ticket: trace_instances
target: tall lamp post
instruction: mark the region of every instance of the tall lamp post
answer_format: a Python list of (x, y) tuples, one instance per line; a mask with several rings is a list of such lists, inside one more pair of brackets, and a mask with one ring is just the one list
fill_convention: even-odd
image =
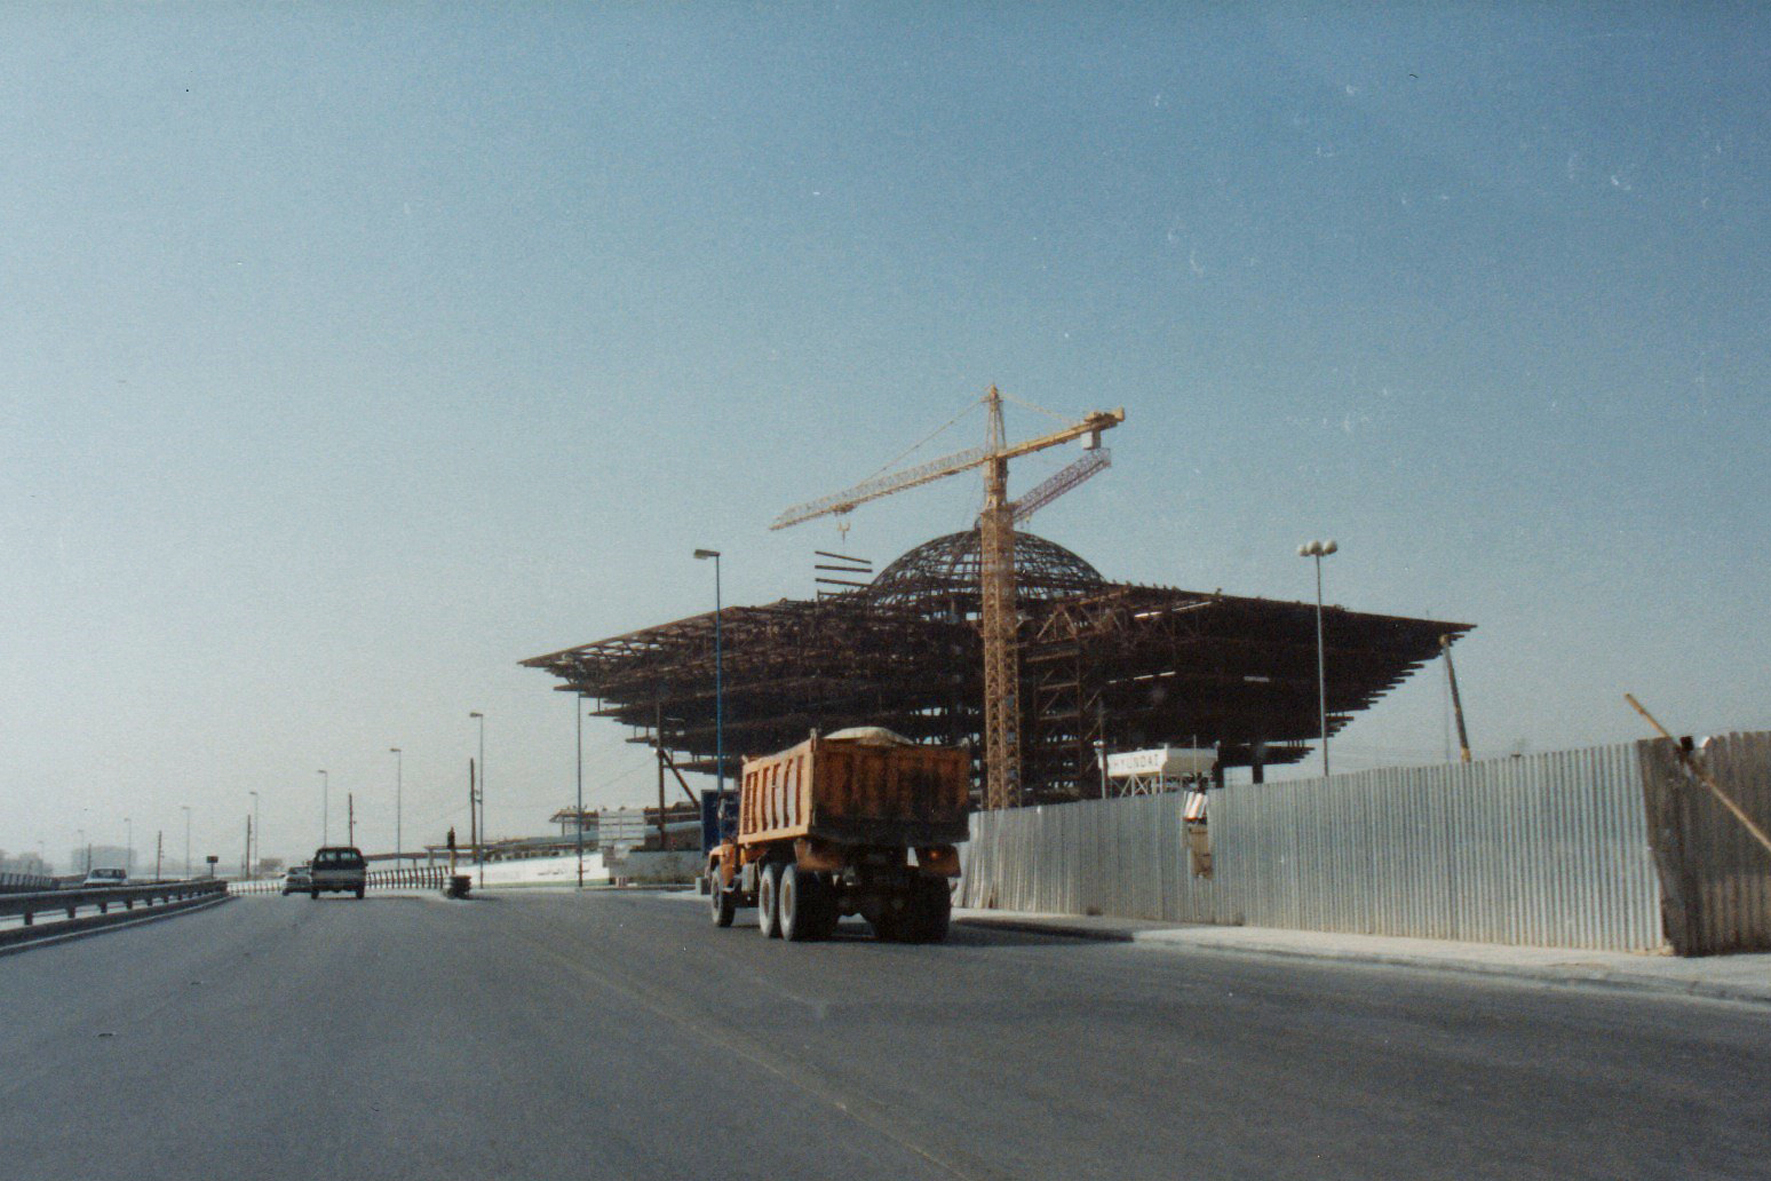
[(1338, 545), (1334, 539), (1322, 540), (1312, 540), (1299, 546), (1297, 552), (1300, 557), (1315, 558), (1317, 594), (1317, 636), (1319, 711), (1323, 772), (1325, 779), (1329, 774), (1329, 743), (1326, 719), (1325, 668), (1323, 630), (1323, 589), (1321, 559), (1338, 551)]
[(715, 625), (716, 721), (716, 820), (723, 813), (724, 790), (723, 721), (723, 672), (722, 619), (720, 552), (708, 549), (695, 549), (693, 556), (697, 559), (710, 559), (714, 561), (716, 598)]
[(133, 835), (132, 818), (125, 816), (126, 832), (126, 851), (125, 872), (132, 878), (134, 874), (133, 859)]
[(470, 719), (478, 719), (479, 727), (478, 781), (477, 790), (478, 827), (481, 847), (476, 848), (476, 859), (479, 864), (479, 885), (484, 888), (484, 858), (481, 851), (487, 842), (486, 819), (484, 808), (485, 796), (485, 759), (484, 755), (485, 715), (479, 711), (472, 711), (469, 715)]
[(257, 880), (261, 860), (262, 848), (259, 814), (259, 791), (248, 791), (253, 801), (252, 835), (248, 851), (250, 880)]
[(396, 756), (396, 814), (395, 869), (399, 868), (400, 855), (403, 851), (402, 811), (403, 779), (403, 757), (402, 748), (389, 748)]
[(574, 707), (576, 731), (576, 821), (577, 888), (582, 891), (584, 874), (583, 791), (583, 757), (582, 724), (585, 695), (579, 692), (574, 699)]
[(329, 772), (323, 769), (315, 772), (322, 777), (323, 789), (323, 817), (322, 846), (329, 845)]
[(181, 809), (184, 813), (186, 831), (185, 850), (185, 868), (184, 875), (186, 880), (190, 880), (192, 876), (191, 855), (190, 849), (191, 845), (191, 807), (180, 805)]

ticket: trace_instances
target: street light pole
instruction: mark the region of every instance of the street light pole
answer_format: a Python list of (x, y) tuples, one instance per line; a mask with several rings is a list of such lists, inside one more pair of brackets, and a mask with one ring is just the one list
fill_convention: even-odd
[(329, 772), (323, 769), (316, 772), (322, 777), (323, 787), (323, 819), (322, 846), (329, 845)]
[(181, 809), (185, 815), (186, 838), (185, 845), (185, 870), (184, 875), (186, 880), (190, 880), (192, 876), (191, 853), (190, 849), (191, 843), (191, 807), (180, 805)]
[(250, 864), (249, 869), (249, 880), (257, 880), (262, 854), (262, 844), (259, 815), (259, 791), (249, 791), (253, 804), (252, 840), (248, 852)]
[[(693, 556), (697, 559), (712, 559), (714, 563), (716, 588), (715, 632), (716, 686), (716, 818), (722, 813), (724, 793), (723, 716), (723, 666), (721, 576), (721, 555), (719, 551), (704, 549), (696, 549)], [(660, 745), (663, 738), (659, 735)]]
[(395, 869), (399, 867), (400, 855), (403, 851), (402, 813), (403, 775), (403, 754), (401, 748), (390, 748), (390, 753), (396, 754), (396, 816)]
[(126, 830), (126, 853), (125, 872), (133, 878), (133, 835), (132, 818), (125, 816)]
[(488, 838), (484, 808), (485, 796), (485, 759), (484, 755), (485, 715), (479, 711), (472, 711), (469, 715), (470, 719), (479, 719), (479, 755), (477, 769), (477, 800), (478, 824), (480, 843), (476, 850), (476, 859), (479, 863), (479, 886), (484, 888), (484, 861), (483, 850)]
[(1323, 605), (1322, 558), (1338, 551), (1338, 544), (1332, 539), (1325, 540), (1313, 540), (1299, 546), (1297, 552), (1300, 557), (1311, 557), (1315, 559), (1317, 594), (1317, 609), (1316, 613), (1320, 728), (1323, 771), (1325, 779), (1329, 774), (1329, 743), (1326, 719), (1325, 666), (1323, 630)]
[(577, 749), (576, 766), (576, 820), (577, 888), (581, 891), (583, 887), (584, 870), (583, 797), (583, 757), (582, 724), (585, 695), (579, 692), (574, 698)]

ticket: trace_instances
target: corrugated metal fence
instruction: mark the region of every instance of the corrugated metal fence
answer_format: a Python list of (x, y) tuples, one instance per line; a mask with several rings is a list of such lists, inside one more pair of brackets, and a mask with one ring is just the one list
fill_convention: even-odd
[(958, 901), (963, 905), (1515, 944), (1628, 950), (1661, 947), (1660, 893), (1646, 825), (1642, 771), (1636, 744), (1473, 763), (1372, 771), (1323, 779), (1231, 787), (1211, 793), (1212, 878), (1194, 876), (1189, 863), (1179, 794), (1157, 795), (976, 814)]

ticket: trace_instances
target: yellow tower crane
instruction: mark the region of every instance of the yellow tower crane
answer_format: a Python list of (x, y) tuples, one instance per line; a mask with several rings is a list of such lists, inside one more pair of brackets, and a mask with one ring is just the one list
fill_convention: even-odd
[[(1096, 411), (1060, 430), (1016, 443), (1006, 442), (1000, 392), (992, 385), (983, 399), (988, 411), (986, 444), (914, 467), (870, 479), (851, 488), (786, 510), (770, 526), (780, 529), (822, 516), (845, 514), (865, 502), (978, 467), (984, 468), (985, 500), (979, 519), (981, 616), (980, 625), (984, 662), (985, 807), (1004, 808), (1019, 799), (1021, 750), (1017, 631), (1019, 622), (1015, 579), (1013, 523), (1100, 471), (1107, 463), (1099, 448), (1101, 433), (1124, 422), (1124, 410)], [(1007, 500), (1008, 461), (1084, 437), (1090, 454), (1054, 476), (1017, 503)]]

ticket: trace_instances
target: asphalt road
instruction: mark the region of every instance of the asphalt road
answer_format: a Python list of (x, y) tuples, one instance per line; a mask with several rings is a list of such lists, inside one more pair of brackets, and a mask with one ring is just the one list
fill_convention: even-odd
[(239, 899), (207, 911), (0, 957), (0, 1175), (31, 1179), (178, 1178), (1084, 1178), (1765, 1178), (1771, 1139), (1771, 1016), (1763, 1008), (1530, 987), (1384, 968), (1254, 959), (958, 928), (945, 946), (881, 945), (859, 936), (806, 946), (763, 941), (753, 929), (713, 930), (700, 906), (656, 894), (506, 893), (454, 904), (428, 894)]

